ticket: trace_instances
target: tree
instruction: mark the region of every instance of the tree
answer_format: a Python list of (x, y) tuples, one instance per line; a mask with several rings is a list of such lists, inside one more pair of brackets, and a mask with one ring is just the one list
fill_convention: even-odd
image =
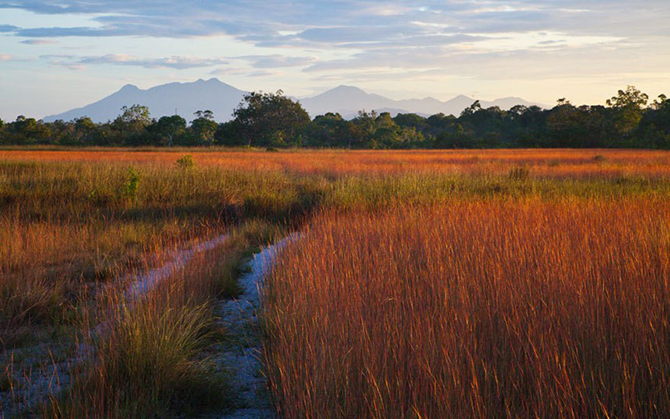
[[(651, 106), (652, 109), (657, 110), (661, 110), (667, 107), (670, 107), (670, 101), (665, 94), (660, 94), (658, 97)], [(1, 119), (0, 122), (1, 123)]]
[(574, 106), (568, 101), (564, 99), (559, 99), (555, 107), (549, 111), (546, 122), (549, 135), (552, 141), (549, 145), (555, 147), (574, 147), (590, 135), (585, 128), (585, 110)]
[(328, 113), (326, 114), (317, 116), (306, 128), (305, 133), (307, 140), (306, 145), (314, 147), (333, 147), (342, 146), (346, 140), (349, 122), (345, 120), (339, 113)]
[(213, 113), (208, 110), (206, 111), (198, 111), (193, 114), (198, 117), (191, 122), (191, 126), (190, 128), (194, 139), (198, 144), (209, 145), (213, 144), (218, 125), (213, 119)]
[(13, 123), (9, 124), (9, 129), (14, 135), (16, 144), (27, 144), (34, 143), (46, 140), (50, 137), (51, 132), (47, 126), (40, 121), (39, 122), (33, 118), (27, 118), (21, 114)]
[(360, 110), (357, 116), (351, 121), (350, 130), (348, 137), (347, 148), (351, 148), (352, 146), (357, 144), (365, 147), (367, 141), (370, 141), (374, 137), (377, 127), (377, 114), (374, 110), (368, 113), (364, 110)]
[(479, 100), (477, 100), (467, 108), (462, 111), (461, 116), (466, 116), (471, 115), (481, 110), (482, 110), (482, 108)]
[(117, 117), (113, 123), (113, 127), (125, 135), (138, 135), (148, 126), (152, 123), (148, 107), (135, 104), (130, 107), (124, 106), (121, 109), (121, 114)]
[(214, 120), (214, 115), (212, 111), (210, 110), (199, 110), (194, 113), (194, 115), (198, 118), (203, 118), (209, 120)]
[(182, 117), (178, 115), (174, 115), (170, 116), (163, 116), (153, 125), (153, 131), (163, 139), (167, 140), (167, 146), (172, 146), (176, 138), (184, 133), (186, 129), (186, 120)]
[(647, 94), (643, 93), (633, 86), (629, 85), (626, 90), (619, 90), (617, 95), (606, 101), (607, 105), (615, 110), (615, 126), (620, 133), (625, 137), (638, 127), (643, 115), (643, 111), (647, 104), (649, 98)]
[(252, 92), (244, 96), (243, 100), (234, 112), (234, 122), (239, 134), (243, 139), (248, 146), (286, 145), (287, 141), (295, 144), (301, 131), (311, 122), (308, 114), (303, 108), (301, 104), (288, 98), (280, 90), (275, 93)]
[(86, 143), (92, 138), (97, 128), (96, 124), (87, 116), (83, 116), (74, 120), (74, 127), (75, 137), (77, 142), (81, 142)]
[(410, 113), (406, 114), (398, 113), (393, 119), (395, 123), (400, 126), (411, 128), (415, 128), (416, 130), (423, 131), (428, 128), (428, 124), (426, 119), (422, 116), (416, 114)]

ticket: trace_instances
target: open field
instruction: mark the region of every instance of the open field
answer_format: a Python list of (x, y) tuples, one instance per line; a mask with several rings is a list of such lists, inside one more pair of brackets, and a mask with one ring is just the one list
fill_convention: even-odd
[(197, 156), (198, 164), (205, 167), (211, 166), (231, 170), (241, 169), (268, 172), (276, 171), (320, 175), (430, 173), (457, 174), (506, 174), (512, 166), (525, 166), (531, 168), (534, 174), (552, 176), (595, 176), (629, 174), (641, 174), (649, 176), (661, 176), (670, 174), (670, 154), (664, 151), (587, 149), (583, 150), (558, 149), (552, 150), (525, 149), (507, 150), (466, 150), (440, 151), (422, 150), (380, 151), (361, 150), (357, 151), (327, 150), (321, 151), (302, 150), (274, 153), (257, 150), (236, 150), (208, 151), (209, 149), (178, 149), (170, 152), (160, 148), (134, 149), (85, 149), (34, 151), (8, 148), (0, 150), (0, 160), (13, 161), (63, 162), (170, 165), (181, 155), (189, 153)]
[[(271, 396), (282, 417), (497, 417), (541, 416), (664, 417), (670, 412), (669, 299), (670, 255), (670, 153), (657, 151), (597, 150), (358, 151), (162, 150), (38, 150), (0, 149), (0, 406), (8, 415), (22, 411), (45, 417), (135, 417), (181, 415), (196, 417), (206, 412), (239, 409), (239, 385), (211, 362), (218, 348), (234, 346), (241, 340), (221, 322), (220, 301), (239, 294), (236, 281), (252, 251), (296, 230), (302, 233), (281, 256), (273, 274), (267, 277), (262, 317), (263, 355)], [(216, 243), (165, 274), (138, 298), (127, 296), (137, 279), (214, 238)]]

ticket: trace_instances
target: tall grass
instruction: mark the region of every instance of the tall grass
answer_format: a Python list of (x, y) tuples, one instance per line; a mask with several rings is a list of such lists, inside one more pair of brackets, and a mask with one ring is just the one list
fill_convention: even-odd
[(533, 198), (514, 201), (505, 200), (463, 201), (432, 207), (401, 206), (376, 212), (327, 212), (317, 217), (298, 243), (290, 245), (268, 283), (265, 318), (268, 326), (266, 357), (272, 392), (283, 417), (364, 417), (381, 418), (404, 417), (667, 417), (670, 413), (670, 323), (670, 224), (670, 205), (667, 200), (562, 200), (551, 202)]
[[(656, 236), (658, 249), (664, 249), (664, 226), (654, 230), (644, 219), (657, 220), (654, 204), (662, 211), (670, 191), (670, 153), (613, 150), (415, 151), (390, 152), (294, 151), (276, 153), (215, 149), (168, 152), (159, 150), (12, 150), (0, 150), (0, 371), (13, 371), (9, 380), (18, 382), (31, 373), (37, 353), (56, 359), (60, 371), (75, 341), (88, 345), (90, 361), (70, 372), (68, 393), (53, 399), (45, 415), (72, 416), (147, 416), (149, 412), (189, 414), (224, 403), (228, 392), (198, 353), (219, 333), (212, 329), (212, 300), (234, 295), (241, 262), (256, 245), (265, 243), (285, 228), (303, 228), (311, 224), (313, 214), (322, 212), (311, 229), (303, 260), (317, 275), (328, 248), (333, 270), (337, 263), (349, 266), (345, 283), (352, 292), (334, 289), (334, 295), (357, 302), (356, 292), (363, 292), (358, 280), (369, 273), (360, 260), (352, 259), (358, 246), (374, 239), (429, 264), (446, 255), (429, 250), (416, 233), (400, 238), (413, 228), (425, 235), (431, 222), (458, 239), (447, 256), (460, 261), (439, 270), (460, 269), (458, 285), (484, 283), (503, 266), (495, 249), (501, 246), (512, 256), (530, 251), (533, 256), (556, 247), (557, 233), (574, 229), (566, 217), (548, 210), (577, 212), (583, 203), (594, 211), (602, 204), (616, 213), (615, 200), (625, 200), (635, 221), (620, 218), (617, 225), (598, 225), (622, 236), (610, 235), (611, 256), (615, 262), (637, 257)], [(337, 389), (338, 399), (371, 383), (380, 386), (376, 400), (364, 391), (351, 393), (354, 404), (337, 412), (367, 415), (396, 414), (388, 392), (395, 386), (378, 380), (393, 378), (374, 369), (384, 362), (377, 360), (361, 375), (348, 375), (347, 369), (320, 370), (319, 376)], [(231, 239), (219, 248), (195, 256), (187, 266), (137, 302), (125, 300), (126, 278), (163, 264), (173, 251), (227, 232)], [(323, 389), (317, 380), (305, 386), (273, 375), (276, 397), (286, 415), (322, 412), (312, 405), (335, 406), (330, 398), (307, 402), (299, 396), (306, 389)], [(319, 318), (332, 301), (313, 308), (311, 300), (280, 315), (285, 300), (273, 300), (304, 292), (303, 285), (284, 278), (286, 287), (273, 286), (272, 325), (287, 325), (292, 314), (310, 324), (310, 309)], [(353, 244), (341, 239), (338, 244), (352, 248), (352, 255), (327, 243), (332, 235), (324, 226), (337, 221), (343, 230), (350, 221)], [(512, 247), (506, 242), (486, 242), (488, 236), (474, 227), (536, 241), (534, 247)], [(393, 277), (405, 272), (395, 259), (396, 251), (378, 254), (385, 265), (374, 268)], [(388, 223), (397, 240), (369, 230), (361, 221)], [(403, 316), (416, 308), (416, 304), (397, 313), (395, 333), (414, 333)], [(525, 222), (540, 224), (555, 216), (563, 221), (542, 227), (548, 236), (535, 236)], [(407, 303), (422, 287), (396, 280)], [(456, 414), (475, 411), (452, 406), (471, 399), (455, 398), (446, 405)], [(325, 319), (343, 330), (340, 321), (355, 319), (345, 312), (340, 320), (333, 312)], [(640, 250), (629, 244), (633, 226), (640, 227)], [(467, 210), (473, 213), (461, 229), (442, 220), (465, 218)], [(321, 278), (323, 292), (340, 273), (336, 270)], [(401, 303), (394, 297), (378, 307), (377, 316), (386, 316), (381, 308)], [(359, 360), (365, 355), (352, 349), (345, 361)], [(598, 232), (585, 218), (579, 224), (593, 235)], [(175, 164), (187, 152), (192, 154), (192, 164)], [(270, 365), (274, 372), (284, 364), (278, 355)], [(201, 393), (205, 401), (200, 405), (178, 401), (196, 399)], [(663, 367), (664, 358), (658, 353), (659, 363), (649, 364), (653, 371)], [(403, 408), (423, 408), (420, 403), (401, 402)], [(271, 329), (277, 342), (290, 335)], [(650, 260), (649, 266), (666, 267), (666, 261)], [(602, 266), (581, 267), (589, 276)], [(394, 360), (397, 349), (387, 349), (384, 356)], [(432, 364), (423, 359), (423, 371), (433, 372)], [(297, 333), (294, 349), (307, 341)], [(431, 314), (447, 312), (454, 305), (432, 310)], [(5, 407), (4, 386), (0, 381), (0, 401)], [(327, 244), (316, 250), (320, 232)], [(400, 224), (404, 217), (412, 221), (404, 231)], [(571, 263), (562, 262), (566, 271), (575, 273)], [(104, 333), (89, 332), (104, 323)], [(468, 298), (491, 297), (482, 291)], [(413, 371), (415, 364), (405, 363), (403, 368)], [(356, 403), (364, 397), (365, 411)], [(411, 264), (406, 269), (429, 269)], [(450, 360), (454, 371), (462, 365)], [(603, 396), (604, 405), (616, 404)], [(474, 275), (486, 273), (485, 281)], [(439, 237), (448, 244), (451, 236)], [(358, 380), (361, 387), (348, 387)]]
[(277, 230), (261, 222), (249, 222), (234, 230), (223, 245), (212, 250), (198, 254), (184, 267), (159, 283), (157, 287), (145, 295), (129, 298), (124, 288), (110, 290), (106, 295), (102, 312), (90, 316), (92, 324), (85, 328), (94, 332), (87, 337), (88, 351), (84, 355), (84, 361), (73, 368), (71, 388), (61, 397), (54, 398), (44, 407), (46, 416), (82, 418), (97, 417), (159, 417), (176, 413), (191, 415), (213, 408), (230, 407), (235, 385), (211, 370), (213, 366), (199, 354), (225, 332), (215, 327), (214, 297), (236, 295), (237, 289), (236, 278), (242, 268), (241, 264), (246, 254), (257, 245), (266, 243), (275, 237)]

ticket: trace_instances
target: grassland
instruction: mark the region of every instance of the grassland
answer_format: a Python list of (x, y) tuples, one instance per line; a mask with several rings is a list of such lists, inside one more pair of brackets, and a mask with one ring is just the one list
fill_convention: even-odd
[[(178, 414), (193, 416), (206, 409), (224, 409), (234, 403), (235, 384), (213, 371), (201, 352), (226, 333), (215, 326), (215, 299), (232, 297), (242, 261), (253, 249), (293, 230), (302, 230), (302, 239), (289, 246), (268, 284), (264, 309), (266, 367), (275, 404), (284, 417), (455, 417), (545, 416), (662, 417), (670, 413), (670, 374), (667, 279), (670, 273), (670, 153), (649, 151), (563, 150), (404, 151), (400, 152), (180, 150), (34, 150), (0, 149), (0, 393), (8, 400), (47, 417), (136, 417)], [(131, 277), (163, 264), (173, 252), (228, 233), (225, 245), (201, 253), (138, 301), (128, 302), (124, 295)]]

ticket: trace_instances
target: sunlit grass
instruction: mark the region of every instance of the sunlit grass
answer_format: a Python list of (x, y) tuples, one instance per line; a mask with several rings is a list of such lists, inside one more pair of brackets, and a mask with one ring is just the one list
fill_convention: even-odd
[(564, 200), (552, 203), (534, 198), (513, 201), (467, 201), (427, 207), (399, 206), (375, 212), (327, 212), (317, 217), (297, 243), (290, 245), (268, 284), (265, 318), (268, 332), (266, 355), (272, 391), (283, 417), (383, 417), (666, 417), (670, 412), (669, 296), (670, 260), (669, 200)]
[[(227, 404), (231, 387), (197, 355), (222, 331), (213, 328), (212, 301), (236, 295), (236, 279), (251, 251), (291, 228), (306, 231), (299, 248), (292, 248), (273, 281), (270, 295), (268, 357), (274, 395), (282, 412), (289, 417), (492, 416), (526, 416), (543, 411), (557, 416), (651, 414), (667, 412), (667, 358), (653, 346), (666, 338), (662, 277), (668, 278), (668, 197), (670, 193), (670, 153), (620, 150), (335, 151), (181, 150), (173, 152), (147, 150), (0, 150), (0, 358), (3, 371), (16, 370), (0, 382), (5, 387), (31, 371), (31, 358), (8, 360), (33, 345), (49, 351), (57, 340), (71, 345), (86, 342), (91, 358), (85, 363), (73, 362), (69, 391), (53, 395), (44, 415), (120, 417), (175, 413), (186, 415)], [(133, 277), (165, 263), (174, 252), (227, 233), (230, 239), (215, 249), (195, 255), (188, 264), (137, 302), (126, 302), (125, 291)], [(193, 165), (176, 164), (186, 152), (193, 156)], [(619, 325), (605, 321), (613, 315), (624, 316)], [(204, 403), (183, 403), (201, 393)], [(70, 348), (53, 358), (72, 356)], [(608, 356), (599, 364), (596, 353)], [(105, 323), (104, 333), (92, 332)]]

